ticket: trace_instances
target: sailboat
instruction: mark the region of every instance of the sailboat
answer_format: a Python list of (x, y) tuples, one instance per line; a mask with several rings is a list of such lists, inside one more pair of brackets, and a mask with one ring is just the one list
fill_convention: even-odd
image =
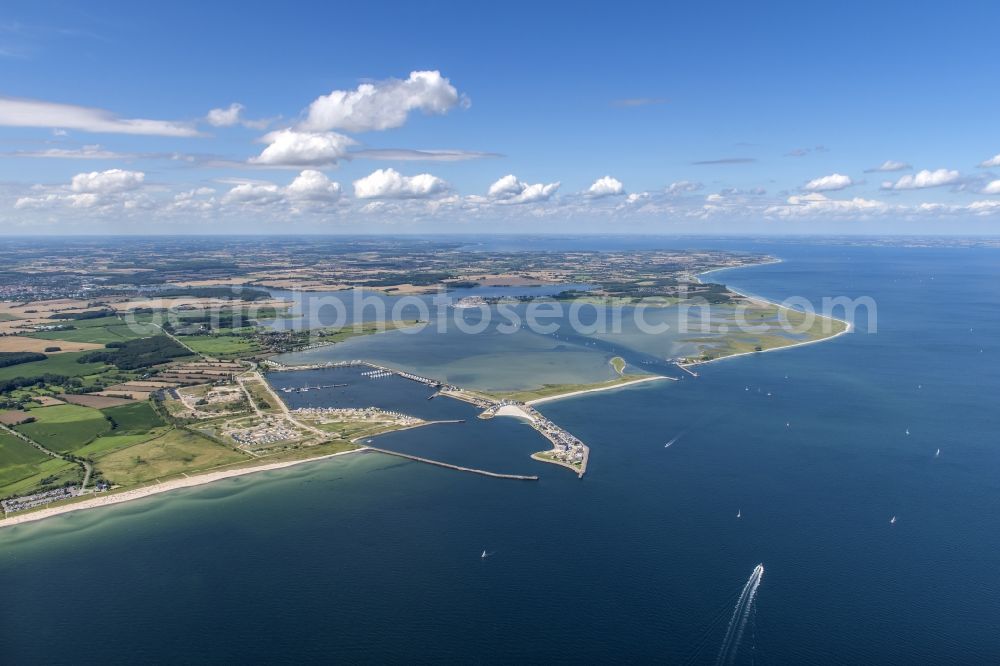
[(906, 436), (907, 435), (910, 435), (910, 431), (908, 427), (905, 431)]
[(941, 449), (939, 448), (936, 450), (935, 457), (939, 457), (940, 453), (941, 453)]
[(482, 551), (481, 558), (482, 559), (484, 559), (488, 557), (489, 556), (486, 550), (485, 549)]
[(738, 519), (741, 518), (741, 509), (738, 509), (737, 517)]
[(890, 523), (891, 524), (895, 524), (897, 519), (895, 515), (891, 518)]

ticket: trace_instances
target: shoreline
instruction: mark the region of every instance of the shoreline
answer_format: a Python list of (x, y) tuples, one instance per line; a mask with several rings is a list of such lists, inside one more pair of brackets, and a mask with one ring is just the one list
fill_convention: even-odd
[(525, 402), (526, 405), (533, 406), (547, 402), (565, 399), (585, 394), (613, 390), (646, 382), (662, 380), (669, 380), (676, 381), (676, 378), (660, 375), (652, 375), (612, 385), (578, 390), (560, 394), (533, 399)]
[(268, 463), (262, 465), (193, 475), (115, 493), (102, 495), (65, 505), (35, 511), (0, 519), (0, 529), (36, 521), (76, 511), (114, 505), (176, 490), (198, 486), (229, 478), (269, 471), (361, 452), (368, 451), (369, 447), (361, 447), (356, 449), (296, 460)]
[[(818, 314), (816, 316), (839, 322), (845, 325), (844, 330), (827, 336), (756, 351), (741, 352), (704, 361), (698, 361), (686, 363), (678, 363), (677, 366), (684, 369), (710, 364), (725, 360), (756, 354), (760, 354), (829, 341), (853, 331), (854, 327), (853, 323), (833, 316)], [(748, 294), (734, 288), (727, 284), (726, 289), (748, 300), (767, 304), (790, 311), (796, 311), (782, 304), (760, 296)], [(772, 265), (784, 262), (778, 258), (773, 261), (736, 267), (726, 267), (714, 269), (697, 274), (696, 278), (701, 282), (701, 276), (721, 271), (746, 269), (750, 267)]]

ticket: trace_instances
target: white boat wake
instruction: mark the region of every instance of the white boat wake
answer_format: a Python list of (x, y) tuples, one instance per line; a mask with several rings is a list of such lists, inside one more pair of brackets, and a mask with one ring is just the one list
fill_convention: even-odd
[(724, 638), (717, 660), (717, 665), (731, 664), (735, 660), (742, 637), (753, 606), (758, 588), (761, 582), (764, 571), (763, 564), (758, 564), (745, 585), (737, 601)]

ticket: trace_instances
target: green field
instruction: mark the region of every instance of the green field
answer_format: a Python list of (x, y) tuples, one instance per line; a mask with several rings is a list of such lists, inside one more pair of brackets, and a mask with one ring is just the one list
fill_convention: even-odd
[(134, 434), (116, 435), (103, 435), (97, 438), (87, 445), (74, 451), (74, 455), (91, 459), (150, 440), (160, 436), (169, 431), (169, 429), (161, 428), (152, 431)]
[(34, 409), (29, 413), (38, 420), (17, 427), (16, 429), (48, 449), (62, 453), (70, 452), (87, 444), (97, 437), (110, 431), (111, 424), (99, 410), (75, 405), (66, 404)]
[(259, 346), (250, 339), (234, 335), (195, 335), (193, 336), (184, 336), (179, 339), (196, 352), (214, 357), (229, 357), (255, 353), (260, 350)]
[(148, 402), (139, 402), (100, 410), (113, 423), (113, 431), (115, 435), (123, 435), (144, 433), (154, 428), (165, 425), (163, 421)]
[(122, 485), (131, 485), (185, 473), (189, 473), (248, 460), (247, 456), (208, 439), (185, 430), (177, 429), (168, 432), (162, 436), (99, 456), (95, 459), (98, 470), (112, 483)]
[(79, 476), (79, 466), (50, 457), (24, 441), (5, 431), (0, 431), (0, 498), (35, 490), (44, 478), (48, 485), (59, 485), (68, 480), (77, 480)]
[(73, 342), (105, 344), (115, 342), (121, 342), (151, 336), (159, 333), (158, 329), (151, 329), (147, 331), (134, 331), (127, 325), (114, 318), (109, 318), (114, 320), (114, 324), (97, 327), (78, 327), (74, 330), (54, 331), (49, 331), (30, 334), (26, 337), (49, 340), (61, 340)]
[(82, 475), (81, 468), (77, 465), (63, 460), (46, 457), (47, 459), (36, 464), (32, 465), (0, 469), (0, 497), (28, 494), (39, 490), (43, 487), (51, 487), (62, 486), (66, 481), (80, 482)]
[(38, 377), (46, 374), (61, 375), (73, 377), (96, 374), (108, 368), (105, 363), (78, 363), (77, 359), (89, 352), (69, 352), (52, 355), (43, 361), (37, 361), (4, 368), (0, 368), (0, 382), (19, 377)]

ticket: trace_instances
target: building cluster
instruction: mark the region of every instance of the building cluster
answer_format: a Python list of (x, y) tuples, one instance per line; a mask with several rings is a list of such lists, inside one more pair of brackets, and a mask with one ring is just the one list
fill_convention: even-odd
[(300, 437), (300, 433), (292, 427), (283, 419), (267, 419), (259, 423), (247, 427), (224, 430), (223, 434), (229, 437), (242, 446), (262, 446), (295, 439)]
[(381, 422), (390, 421), (404, 425), (411, 425), (421, 422), (420, 419), (395, 411), (384, 410), (374, 407), (357, 408), (303, 407), (291, 411), (295, 414), (307, 418), (314, 418), (324, 422), (337, 421), (377, 421)]
[(556, 424), (546, 418), (536, 410), (526, 404), (520, 407), (533, 419), (532, 423), (533, 427), (544, 435), (553, 445), (553, 451), (547, 454), (558, 461), (577, 466), (582, 465), (585, 459), (587, 448), (583, 442)]
[(75, 486), (68, 486), (24, 496), (3, 500), (0, 504), (6, 514), (24, 510), (36, 508), (53, 502), (74, 497), (79, 493), (79, 487)]
[(480, 296), (469, 296), (458, 299), (452, 306), (453, 308), (458, 309), (478, 308), (489, 305), (488, 301), (484, 298)]

